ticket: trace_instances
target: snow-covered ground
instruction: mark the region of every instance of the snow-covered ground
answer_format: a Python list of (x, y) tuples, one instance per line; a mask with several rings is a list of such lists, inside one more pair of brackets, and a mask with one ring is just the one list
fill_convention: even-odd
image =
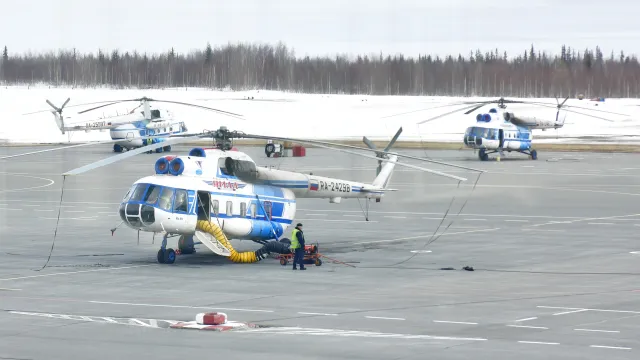
[[(475, 123), (475, 115), (481, 111), (488, 112), (490, 105), (468, 115), (461, 111), (421, 125), (416, 123), (464, 106), (432, 108), (457, 101), (486, 100), (488, 98), (462, 98), (406, 96), (318, 95), (265, 91), (245, 91), (239, 92), (186, 88), (154, 90), (77, 89), (41, 86), (0, 87), (0, 140), (16, 143), (43, 143), (78, 142), (110, 139), (108, 132), (75, 132), (70, 136), (61, 134), (55, 124), (53, 115), (49, 111), (31, 115), (22, 115), (39, 110), (51, 110), (44, 100), (48, 99), (60, 106), (68, 97), (72, 98), (69, 105), (99, 101), (135, 98), (145, 96), (156, 99), (189, 102), (241, 114), (247, 119), (242, 121), (208, 111), (174, 104), (155, 103), (156, 107), (170, 110), (194, 132), (226, 126), (230, 129), (256, 134), (314, 139), (361, 139), (363, 135), (373, 139), (389, 139), (401, 125), (404, 129), (399, 141), (461, 141), (465, 129)], [(569, 99), (567, 104), (624, 114), (616, 115), (581, 109), (573, 109), (588, 114), (603, 116), (615, 121), (609, 122), (574, 113), (567, 114), (565, 127), (557, 130), (535, 131), (534, 138), (541, 142), (601, 142), (591, 137), (605, 137), (614, 142), (632, 142), (640, 139), (640, 108), (638, 99), (609, 99), (598, 103), (587, 100)], [(78, 111), (90, 106), (66, 108), (63, 115), (72, 117), (66, 124), (95, 120), (101, 117), (113, 116), (134, 108), (139, 103), (129, 102), (78, 115)], [(555, 108), (513, 104), (508, 106), (508, 111), (521, 115), (551, 118), (555, 117)], [(522, 99), (529, 101), (540, 101), (556, 105), (556, 99)]]

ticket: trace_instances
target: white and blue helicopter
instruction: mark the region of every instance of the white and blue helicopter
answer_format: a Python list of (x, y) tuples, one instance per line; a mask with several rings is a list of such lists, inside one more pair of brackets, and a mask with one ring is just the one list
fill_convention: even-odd
[[(367, 220), (370, 199), (380, 202), (386, 192), (395, 190), (388, 187), (395, 165), (399, 165), (466, 182), (465, 178), (396, 161), (401, 157), (482, 172), (471, 168), (396, 153), (388, 151), (400, 135), (401, 127), (384, 150), (379, 150), (365, 136), (363, 140), (369, 148), (318, 141), (247, 134), (222, 128), (193, 135), (177, 135), (165, 140), (165, 144), (177, 144), (205, 138), (213, 138), (215, 146), (211, 148), (193, 148), (187, 155), (177, 156), (166, 155), (159, 158), (154, 165), (155, 174), (137, 179), (121, 200), (118, 212), (123, 224), (134, 230), (164, 235), (162, 244), (157, 254), (157, 262), (170, 265), (176, 261), (176, 255), (194, 253), (196, 241), (202, 244), (216, 254), (224, 256), (237, 263), (251, 263), (260, 261), (272, 253), (289, 253), (289, 239), (282, 237), (287, 227), (294, 221), (296, 214), (296, 198), (328, 199), (332, 203), (340, 203), (342, 199), (365, 199)], [(378, 160), (377, 173), (371, 184), (260, 167), (246, 154), (233, 149), (233, 138), (289, 141), (343, 152)], [(77, 175), (137, 155), (154, 146), (148, 145), (95, 162), (67, 172), (63, 176)], [(230, 239), (251, 240), (264, 246), (254, 251), (237, 252), (231, 244)], [(168, 237), (179, 237), (177, 244), (179, 252), (167, 247)], [(71, 146), (2, 157), (2, 159), (67, 148)], [(336, 147), (341, 147), (376, 152), (374, 156)], [(88, 143), (74, 146), (91, 145), (96, 143)]]
[[(570, 97), (566, 97), (562, 103), (556, 98), (557, 105), (546, 103), (531, 101), (508, 100), (501, 98), (497, 100), (470, 102), (458, 102), (438, 107), (452, 106), (466, 104), (474, 104), (463, 108), (456, 110), (419, 122), (421, 124), (461, 111), (467, 110), (464, 114), (469, 114), (489, 104), (498, 103), (497, 109), (492, 107), (487, 113), (477, 113), (475, 125), (467, 128), (463, 137), (465, 147), (477, 150), (479, 159), (487, 162), (491, 153), (499, 153), (498, 161), (505, 152), (516, 152), (526, 154), (533, 160), (537, 160), (537, 152), (533, 147), (533, 130), (540, 130), (559, 129), (565, 125), (566, 113), (561, 118), (560, 111), (571, 112), (612, 122), (613, 120), (568, 109), (567, 107), (577, 108), (619, 115), (628, 115), (565, 104)], [(528, 104), (540, 106), (557, 108), (555, 119), (542, 119), (535, 117), (517, 116), (512, 112), (506, 112), (506, 103), (515, 104)]]
[[(54, 115), (56, 124), (61, 133), (77, 131), (102, 131), (109, 130), (111, 139), (116, 140), (113, 145), (113, 151), (117, 153), (149, 145), (156, 144), (161, 145), (146, 151), (159, 153), (171, 151), (171, 145), (162, 146), (164, 142), (169, 136), (188, 133), (188, 129), (184, 121), (176, 120), (169, 110), (151, 108), (150, 102), (161, 102), (193, 106), (241, 119), (241, 115), (204, 106), (173, 101), (159, 100), (143, 97), (134, 99), (104, 101), (73, 105), (78, 106), (103, 103), (103, 105), (81, 111), (77, 114), (86, 113), (104, 107), (132, 101), (141, 103), (127, 114), (81, 123), (82, 125), (73, 124), (72, 126), (65, 125), (65, 119), (62, 114), (62, 110), (69, 103), (70, 97), (59, 107), (55, 106), (50, 100), (45, 101), (55, 110), (49, 110)], [(137, 115), (135, 111), (142, 106), (142, 110)], [(146, 136), (155, 136), (152, 138), (143, 138)]]

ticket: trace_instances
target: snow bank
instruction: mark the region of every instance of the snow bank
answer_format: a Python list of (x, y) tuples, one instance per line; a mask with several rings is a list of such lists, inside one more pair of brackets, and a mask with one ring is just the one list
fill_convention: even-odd
[[(83, 89), (15, 86), (0, 88), (0, 139), (14, 143), (52, 143), (109, 140), (109, 132), (78, 132), (62, 135), (55, 124), (53, 115), (48, 111), (31, 115), (23, 114), (40, 110), (51, 110), (45, 102), (46, 98), (59, 106), (70, 96), (71, 99), (63, 115), (72, 117), (66, 124), (96, 120), (101, 117), (116, 116), (132, 109), (139, 103), (131, 102), (108, 107), (81, 115), (76, 112), (89, 107), (68, 107), (74, 104), (141, 97), (194, 103), (244, 115), (247, 120), (241, 121), (208, 111), (174, 104), (155, 103), (155, 106), (168, 109), (187, 124), (190, 133), (226, 126), (230, 129), (256, 134), (316, 139), (360, 139), (364, 135), (372, 139), (389, 139), (401, 125), (404, 131), (398, 141), (460, 141), (465, 129), (475, 123), (476, 112), (464, 116), (463, 111), (420, 125), (416, 123), (461, 107), (465, 105), (425, 110), (456, 101), (487, 100), (483, 98), (451, 98), (443, 97), (298, 94), (272, 91), (251, 91), (235, 92), (188, 88), (153, 90)], [(580, 112), (607, 117), (615, 121), (609, 122), (569, 112), (564, 129), (534, 132), (534, 137), (540, 142), (583, 142), (596, 141), (585, 137), (610, 137), (612, 141), (627, 142), (640, 138), (639, 101), (631, 99), (608, 99), (604, 102), (570, 99), (567, 104), (620, 113), (625, 115), (613, 115), (595, 111), (575, 109)], [(555, 109), (535, 106), (513, 104), (508, 107), (509, 111), (521, 115), (551, 118), (555, 116)], [(555, 105), (555, 99), (526, 99), (541, 101)], [(489, 111), (489, 105), (480, 110)]]

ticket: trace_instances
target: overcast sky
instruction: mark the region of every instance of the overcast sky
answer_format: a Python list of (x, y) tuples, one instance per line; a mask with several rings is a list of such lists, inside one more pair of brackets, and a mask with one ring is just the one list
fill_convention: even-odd
[(613, 49), (617, 54), (622, 48), (627, 54), (640, 53), (640, 1), (631, 0), (386, 0), (104, 0), (99, 2), (91, 0), (4, 0), (0, 16), (0, 45), (7, 45), (10, 52), (37, 51), (74, 47), (81, 51), (96, 52), (98, 48), (158, 52), (174, 47), (178, 53), (205, 47), (209, 41), (213, 46), (230, 42), (283, 42), (295, 48), (297, 55), (320, 55), (340, 53), (402, 53), (411, 56), (421, 53), (444, 55), (450, 53), (467, 55), (471, 49), (491, 50), (497, 48), (510, 54), (520, 53), (532, 43), (538, 49), (558, 53), (563, 42), (579, 49), (599, 45), (607, 56)]

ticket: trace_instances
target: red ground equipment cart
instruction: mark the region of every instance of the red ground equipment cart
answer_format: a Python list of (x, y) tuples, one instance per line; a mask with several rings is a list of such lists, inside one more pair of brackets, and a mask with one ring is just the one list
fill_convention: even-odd
[[(306, 264), (314, 264), (317, 266), (322, 266), (321, 254), (318, 253), (318, 245), (305, 245), (304, 260), (302, 261)], [(293, 252), (288, 254), (280, 254), (278, 257), (280, 261), (280, 264), (284, 266), (293, 261), (294, 257)]]

